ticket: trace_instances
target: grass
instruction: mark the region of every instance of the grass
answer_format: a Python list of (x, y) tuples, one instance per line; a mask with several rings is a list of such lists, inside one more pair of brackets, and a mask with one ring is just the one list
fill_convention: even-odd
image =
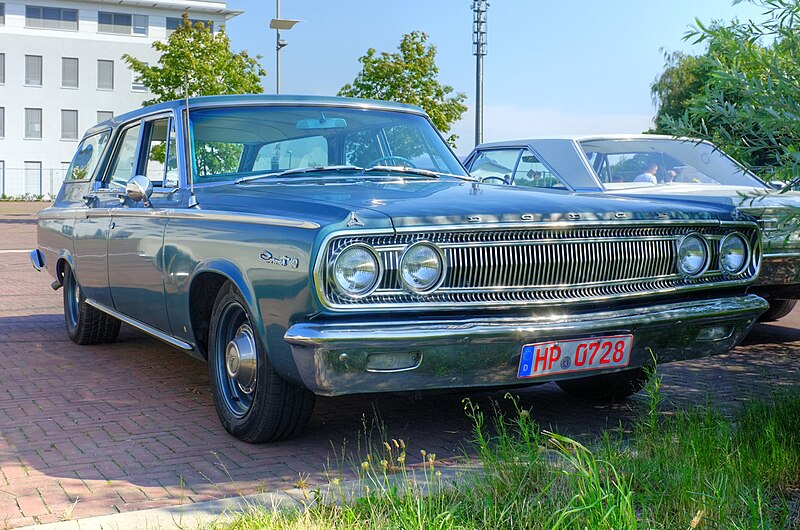
[(672, 414), (663, 413), (659, 377), (653, 377), (646, 390), (650, 402), (630, 433), (608, 432), (588, 446), (558, 434), (541, 430), (513, 396), (506, 395), (513, 405), (512, 412), (503, 414), (497, 405), (487, 414), (471, 401), (465, 401), (465, 410), (474, 423), (474, 444), (483, 470), (453, 483), (442, 481), (434, 456), (423, 452), (412, 467), (402, 441), (386, 441), (382, 455), (367, 457), (359, 467), (361, 489), (356, 496), (341, 495), (339, 503), (321, 502), (312, 494), (304, 510), (274, 511), (257, 506), (213, 528), (229, 530), (250, 529), (499, 529), (503, 528), (558, 529), (800, 529), (800, 392), (777, 394), (764, 401), (753, 402), (728, 418), (709, 406)]

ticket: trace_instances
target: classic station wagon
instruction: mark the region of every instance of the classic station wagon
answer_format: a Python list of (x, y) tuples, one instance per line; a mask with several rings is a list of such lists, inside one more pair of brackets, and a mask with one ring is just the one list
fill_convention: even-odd
[(67, 334), (80, 345), (114, 341), (122, 321), (208, 362), (216, 410), (225, 429), (249, 443), (285, 439), (302, 431), (311, 414), (315, 395), (528, 385), (555, 380), (568, 392), (595, 398), (619, 398), (640, 390), (652, 351), (661, 362), (723, 353), (738, 343), (767, 305), (762, 298), (745, 292), (759, 271), (761, 247), (757, 225), (729, 208), (704, 208), (600, 197), (573, 196), (487, 185), (470, 178), (421, 110), (412, 106), (341, 98), (221, 96), (150, 106), (96, 126), (86, 133), (54, 205), (39, 214), (38, 248), (31, 253), (33, 264), (54, 276), (53, 288), (62, 288)]
[(800, 233), (789, 228), (785, 221), (800, 210), (800, 191), (779, 192), (709, 142), (693, 139), (656, 135), (607, 135), (557, 138), (538, 138), (480, 144), (466, 159), (465, 164), (472, 174), (486, 182), (593, 193), (604, 192), (637, 197), (713, 203), (733, 205), (757, 219), (762, 229), (764, 254), (762, 270), (756, 283), (750, 290), (770, 301), (770, 309), (761, 316), (762, 321), (776, 320), (788, 314), (800, 298)]

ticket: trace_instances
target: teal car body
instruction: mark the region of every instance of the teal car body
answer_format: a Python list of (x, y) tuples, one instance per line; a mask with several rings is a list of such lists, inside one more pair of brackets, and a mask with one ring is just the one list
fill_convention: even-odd
[[(35, 267), (47, 270), (63, 291), (67, 332), (77, 343), (111, 342), (123, 321), (208, 362), (216, 409), (226, 430), (249, 442), (285, 439), (301, 432), (311, 413), (314, 395), (527, 385), (554, 380), (573, 393), (618, 398), (640, 389), (652, 352), (663, 362), (726, 352), (740, 340), (766, 306), (765, 300), (745, 292), (760, 268), (760, 235), (755, 223), (732, 208), (684, 205), (587, 194), (554, 193), (483, 184), (469, 177), (420, 109), (406, 105), (343, 98), (242, 96), (196, 98), (178, 102), (149, 106), (88, 130), (53, 206), (39, 213), (38, 246), (31, 254)], [(606, 365), (579, 361), (582, 350), (601, 348), (606, 337), (619, 348)], [(530, 366), (525, 359), (547, 342), (549, 365)]]

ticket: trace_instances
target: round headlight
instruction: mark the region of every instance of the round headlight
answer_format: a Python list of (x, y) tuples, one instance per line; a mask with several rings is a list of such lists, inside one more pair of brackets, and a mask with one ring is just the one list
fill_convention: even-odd
[(430, 243), (424, 242), (418, 242), (407, 247), (400, 259), (399, 268), (401, 281), (407, 290), (419, 294), (431, 291), (439, 286), (444, 276), (444, 256), (439, 248)]
[(749, 247), (744, 237), (738, 233), (732, 233), (725, 236), (720, 245), (720, 267), (725, 273), (732, 274), (737, 274), (745, 268), (749, 255)]
[(354, 244), (347, 247), (337, 255), (332, 267), (332, 275), (336, 288), (342, 293), (351, 297), (363, 297), (370, 293), (376, 286), (379, 280), (381, 271), (377, 255), (371, 247), (363, 244)]
[(701, 236), (697, 234), (690, 234), (683, 238), (680, 243), (678, 249), (678, 268), (682, 274), (693, 277), (702, 274), (707, 268), (709, 256), (707, 241)]

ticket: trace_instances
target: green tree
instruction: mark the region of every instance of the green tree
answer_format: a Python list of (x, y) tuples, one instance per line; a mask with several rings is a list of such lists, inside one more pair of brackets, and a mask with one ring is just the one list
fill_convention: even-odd
[[(343, 96), (369, 98), (406, 103), (422, 107), (427, 113), (436, 127), (445, 134), (449, 132), (452, 125), (459, 120), (467, 108), (465, 104), (466, 94), (454, 91), (453, 87), (439, 83), (437, 79), (439, 71), (435, 61), (436, 49), (434, 45), (428, 43), (428, 37), (424, 32), (415, 31), (404, 35), (396, 53), (378, 52), (373, 48), (368, 49), (366, 54), (359, 58), (362, 69), (353, 82), (345, 85), (337, 94)], [(451, 134), (447, 141), (454, 146), (457, 135)]]
[(684, 37), (697, 43), (704, 42), (709, 46), (702, 60), (708, 64), (709, 74), (703, 88), (692, 98), (685, 112), (679, 116), (662, 115), (659, 119), (659, 126), (668, 133), (709, 139), (733, 156), (750, 165), (773, 167), (778, 178), (793, 179), (800, 169), (800, 0), (749, 0), (764, 8), (765, 18), (763, 22), (741, 22), (735, 19), (729, 23), (717, 23), (707, 26), (698, 20), (696, 26)]
[(199, 22), (192, 23), (184, 12), (182, 24), (171, 34), (166, 42), (157, 41), (151, 46), (161, 54), (157, 65), (150, 65), (128, 54), (123, 54), (123, 59), (146, 87), (155, 97), (142, 103), (146, 105), (183, 98), (186, 84), (190, 96), (251, 93), (263, 93), (263, 88), (259, 78), (267, 74), (256, 58), (250, 57), (246, 51), (235, 53), (231, 51), (229, 39), (223, 27), (215, 34), (205, 23)]
[(709, 59), (703, 55), (699, 56), (687, 55), (681, 52), (665, 53), (665, 68), (661, 75), (652, 83), (650, 88), (653, 101), (657, 111), (654, 121), (656, 126), (652, 132), (663, 134), (667, 132), (663, 125), (666, 117), (675, 120), (681, 118), (691, 106), (695, 97), (702, 93), (709, 81), (711, 66)]

